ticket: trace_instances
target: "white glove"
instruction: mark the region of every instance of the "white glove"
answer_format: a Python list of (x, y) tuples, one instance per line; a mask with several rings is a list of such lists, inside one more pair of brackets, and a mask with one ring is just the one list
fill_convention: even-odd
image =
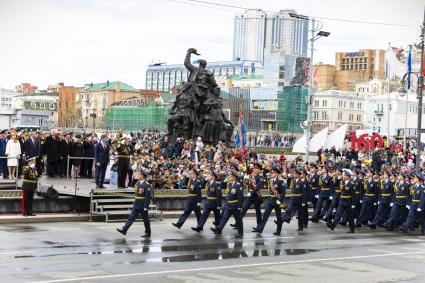
[(221, 207), (217, 207), (218, 210), (221, 210)]
[(148, 208), (144, 208), (144, 211), (148, 211)]
[(315, 197), (317, 200), (319, 197), (319, 195), (316, 194)]
[(417, 208), (417, 212), (421, 212), (422, 211), (421, 208)]
[(329, 200), (332, 200), (334, 198), (331, 196), (330, 195)]
[(352, 205), (351, 208), (354, 209), (355, 207), (355, 205)]
[(276, 202), (277, 205), (280, 205), (281, 203), (278, 199)]
[(197, 206), (201, 206), (201, 203), (197, 203)]
[(302, 207), (305, 207), (307, 205), (304, 203), (302, 203)]
[(377, 204), (378, 204), (379, 206), (380, 202), (379, 200)]
[(360, 204), (361, 203), (364, 201), (360, 200)]
[(247, 196), (250, 197), (251, 195), (250, 191), (249, 193), (248, 191)]
[(390, 203), (390, 207), (394, 206), (393, 205), (393, 203)]
[(378, 204), (376, 202), (372, 204), (375, 206)]
[(405, 208), (410, 209), (410, 206), (408, 205), (405, 206), (407, 207)]

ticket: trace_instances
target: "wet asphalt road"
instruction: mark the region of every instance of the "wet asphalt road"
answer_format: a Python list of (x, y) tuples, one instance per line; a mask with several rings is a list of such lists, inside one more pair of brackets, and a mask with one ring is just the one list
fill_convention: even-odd
[(210, 225), (206, 225), (204, 232), (197, 234), (189, 229), (195, 222), (190, 218), (180, 231), (170, 225), (173, 220), (168, 219), (152, 222), (153, 236), (150, 240), (144, 240), (139, 236), (144, 232), (142, 223), (136, 222), (125, 237), (114, 231), (122, 223), (45, 223), (0, 225), (0, 282), (197, 282), (339, 282), (425, 282), (425, 237), (415, 233), (407, 235), (397, 232), (393, 233), (382, 230), (371, 231), (367, 228), (359, 228), (355, 234), (345, 234), (345, 228), (341, 227), (332, 232), (323, 224), (313, 224), (304, 232), (296, 232), (296, 223), (285, 224), (281, 237), (272, 236), (275, 226), (271, 219), (262, 235), (258, 235), (250, 232), (255, 220), (251, 218), (244, 218), (245, 237), (239, 240), (233, 236), (237, 233), (227, 226), (222, 235), (216, 236), (209, 230)]

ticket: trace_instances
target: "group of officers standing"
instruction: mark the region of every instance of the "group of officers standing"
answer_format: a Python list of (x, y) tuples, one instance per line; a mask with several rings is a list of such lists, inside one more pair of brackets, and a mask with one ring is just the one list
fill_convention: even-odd
[[(198, 233), (202, 231), (209, 216), (213, 211), (214, 217), (212, 232), (220, 235), (232, 215), (236, 222), (229, 225), (237, 230), (237, 237), (243, 237), (243, 219), (249, 207), (254, 206), (256, 215), (256, 227), (252, 227), (252, 232), (262, 233), (273, 209), (276, 215), (274, 236), (280, 235), (283, 222), (289, 223), (297, 213), (298, 231), (302, 231), (308, 227), (309, 222), (317, 223), (322, 220), (333, 231), (338, 224), (349, 227), (347, 233), (354, 233), (356, 227), (367, 226), (372, 230), (382, 226), (390, 232), (399, 227), (405, 234), (420, 226), (421, 235), (425, 235), (425, 198), (424, 175), (419, 172), (385, 170), (378, 172), (366, 167), (349, 169), (336, 166), (331, 168), (313, 163), (304, 167), (286, 167), (282, 169), (277, 166), (267, 167), (259, 163), (254, 163), (249, 166), (248, 174), (241, 173), (238, 166), (229, 166), (225, 174), (216, 170), (207, 168), (201, 170), (195, 167), (191, 171), (191, 176), (187, 184), (188, 198), (184, 212), (173, 225), (180, 229), (193, 211), (197, 220), (197, 226), (190, 228)], [(148, 214), (151, 186), (146, 180), (148, 173), (142, 171), (135, 187), (135, 202), (132, 212), (123, 228), (118, 231), (125, 235), (139, 213), (143, 216), (145, 227), (145, 237), (150, 237), (151, 232)], [(201, 212), (202, 193), (205, 189), (205, 201)], [(244, 188), (246, 188), (246, 198), (244, 198)], [(263, 203), (263, 214), (261, 209)]]

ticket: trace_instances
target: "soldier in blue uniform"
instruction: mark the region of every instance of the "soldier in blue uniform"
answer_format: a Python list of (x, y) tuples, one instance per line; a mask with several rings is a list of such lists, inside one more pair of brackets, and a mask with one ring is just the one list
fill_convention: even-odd
[(232, 171), (228, 177), (228, 183), (225, 194), (226, 194), (226, 200), (223, 213), (219, 223), (216, 227), (210, 229), (216, 234), (221, 234), (226, 224), (232, 215), (235, 219), (236, 225), (238, 232), (238, 236), (241, 237), (243, 236), (243, 222), (242, 218), (240, 214), (242, 208), (243, 200), (243, 193), (242, 186), (237, 181), (238, 176), (237, 173)]
[(408, 200), (410, 189), (408, 184), (404, 180), (407, 175), (406, 173), (400, 173), (398, 176), (398, 181), (394, 185), (394, 196), (392, 201), (390, 204), (391, 210), (390, 215), (386, 222), (384, 227), (389, 231), (393, 231), (393, 229), (403, 223), (405, 219), (406, 210), (406, 206), (408, 202)]
[(414, 179), (414, 184), (411, 190), (411, 198), (410, 203), (408, 207), (409, 211), (407, 218), (403, 225), (399, 228), (406, 233), (409, 231), (413, 231), (416, 224), (418, 222), (421, 228), (421, 234), (424, 235), (425, 233), (425, 227), (424, 218), (423, 212), (425, 208), (425, 188), (423, 183), (424, 181), (424, 176), (420, 173), (416, 172)]
[[(273, 235), (280, 235), (282, 226), (281, 206), (285, 198), (286, 190), (286, 185), (284, 181), (278, 178), (280, 171), (277, 167), (273, 167), (270, 180), (269, 180), (267, 185), (269, 196), (265, 203), (265, 210), (261, 222), (254, 228), (252, 232), (262, 233), (270, 215), (273, 208), (275, 211), (277, 228)], [(257, 165), (256, 169), (254, 170), (254, 174), (256, 174), (256, 179), (261, 168), (261, 165)]]
[(146, 181), (147, 173), (141, 169), (139, 179), (134, 188), (135, 194), (135, 199), (132, 210), (125, 224), (122, 229), (117, 228), (116, 230), (125, 236), (128, 230), (135, 221), (138, 215), (141, 215), (144, 223), (145, 229), (145, 234), (140, 237), (151, 237), (151, 230), (149, 216), (148, 211), (150, 202), (151, 194), (151, 188), (150, 184)]
[(392, 202), (394, 191), (393, 187), (393, 183), (390, 179), (390, 172), (386, 171), (383, 175), (383, 179), (380, 182), (380, 187), (378, 204), (378, 208), (374, 218), (372, 222), (368, 226), (372, 229), (376, 229), (376, 225), (382, 224), (388, 217), (391, 209), (390, 204)]
[(332, 230), (339, 224), (344, 213), (347, 215), (347, 221), (348, 219), (350, 229), (346, 233), (354, 233), (355, 227), (354, 223), (353, 210), (355, 206), (353, 205), (352, 201), (355, 196), (355, 189), (353, 184), (350, 179), (352, 174), (350, 170), (345, 170), (343, 176), (343, 180), (340, 184), (340, 188), (341, 192), (337, 210), (334, 219), (330, 220), (326, 223), (328, 227)]
[(357, 227), (361, 227), (361, 225), (367, 225), (368, 221), (374, 219), (374, 214), (375, 206), (377, 205), (379, 189), (380, 183), (378, 174), (371, 169), (368, 173), (367, 179), (364, 183), (364, 195), (362, 201), (362, 207), (358, 218), (356, 224)]
[[(332, 177), (328, 174), (326, 168), (322, 168), (321, 171), (321, 175), (319, 178), (318, 187), (318, 191), (315, 196), (316, 199), (318, 199), (317, 204), (315, 208), (314, 213), (311, 219), (310, 220), (315, 223), (319, 222), (319, 218), (323, 218), (323, 217), (325, 213), (329, 208), (331, 203), (330, 199), (330, 189)], [(324, 208), (323, 204), (325, 204)]]
[(292, 218), (298, 210), (298, 227), (297, 231), (303, 231), (304, 223), (304, 218), (303, 214), (304, 212), (304, 208), (307, 204), (307, 198), (305, 181), (302, 181), (306, 173), (298, 169), (294, 170), (294, 176), (290, 178), (289, 183), (289, 188), (291, 191), (291, 198), (290, 198), (287, 211), (282, 215), (282, 221), (289, 223)]
[(197, 227), (191, 227), (192, 230), (198, 232), (202, 231), (205, 224), (211, 212), (213, 212), (215, 219), (214, 223), (219, 223), (220, 217), (220, 213), (222, 200), (221, 185), (216, 181), (217, 175), (214, 171), (209, 171), (207, 179), (205, 185), (206, 200), (204, 203), (204, 209), (199, 221), (198, 220)]
[(242, 219), (245, 216), (247, 211), (252, 204), (254, 204), (257, 224), (258, 226), (262, 219), (261, 207), (262, 201), (261, 191), (260, 190), (265, 187), (264, 186), (265, 181), (263, 176), (259, 176), (261, 171), (257, 168), (258, 169), (253, 169), (253, 174), (255, 175), (250, 177), (252, 178), (253, 177), (255, 181), (250, 181), (247, 195), (248, 195), (243, 204), (241, 215)]
[(310, 169), (307, 175), (306, 176), (306, 184), (307, 200), (307, 204), (304, 208), (304, 227), (307, 227), (309, 218), (308, 209), (309, 204), (312, 204), (313, 210), (314, 211), (317, 205), (318, 199), (317, 195), (318, 197), (319, 188), (319, 184), (318, 186), (320, 176), (317, 173), (318, 166), (314, 163), (311, 163), (309, 167)]
[(357, 220), (360, 214), (361, 208), (361, 202), (359, 202), (363, 199), (364, 189), (363, 171), (361, 169), (357, 168), (353, 171), (352, 181), (355, 189), (355, 196), (352, 203), (355, 206), (353, 212), (354, 219)]
[(28, 166), (25, 166), (23, 169), (22, 195), (22, 212), (23, 216), (36, 216), (33, 212), (33, 203), (34, 193), (37, 188), (37, 174), (35, 166), (36, 162), (36, 156), (31, 158), (27, 159)]
[(198, 179), (199, 175), (199, 171), (193, 169), (191, 174), (191, 178), (188, 183), (188, 199), (185, 210), (176, 223), (171, 224), (179, 229), (180, 229), (186, 220), (190, 215), (193, 210), (198, 221), (199, 222), (201, 214), (201, 209), (200, 211), (202, 193), (201, 192), (201, 181)]
[(331, 203), (323, 219), (326, 222), (333, 218), (334, 215), (338, 206), (339, 201), (341, 192), (340, 185), (340, 184), (342, 180), (342, 168), (338, 167), (337, 166), (335, 170), (332, 174), (330, 197)]

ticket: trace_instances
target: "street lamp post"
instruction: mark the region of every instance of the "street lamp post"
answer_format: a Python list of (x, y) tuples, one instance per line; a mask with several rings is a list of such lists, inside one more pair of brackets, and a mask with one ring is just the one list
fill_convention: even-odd
[(308, 162), (309, 160), (310, 145), (311, 127), (312, 121), (311, 114), (311, 110), (312, 100), (314, 92), (313, 83), (313, 70), (314, 42), (321, 37), (328, 37), (331, 32), (321, 31), (323, 25), (322, 22), (318, 21), (313, 17), (309, 17), (300, 15), (293, 13), (288, 14), (293, 18), (304, 20), (311, 20), (312, 24), (311, 32), (310, 45), (310, 52), (309, 75), (309, 87), (307, 101), (307, 119), (305, 125), (304, 123), (306, 134), (306, 146), (305, 161)]
[(96, 110), (94, 109), (92, 109), (92, 111), (90, 115), (90, 116), (93, 120), (93, 128), (92, 132), (95, 132), (95, 125), (96, 127), (95, 123), (95, 120), (97, 115), (96, 114)]

